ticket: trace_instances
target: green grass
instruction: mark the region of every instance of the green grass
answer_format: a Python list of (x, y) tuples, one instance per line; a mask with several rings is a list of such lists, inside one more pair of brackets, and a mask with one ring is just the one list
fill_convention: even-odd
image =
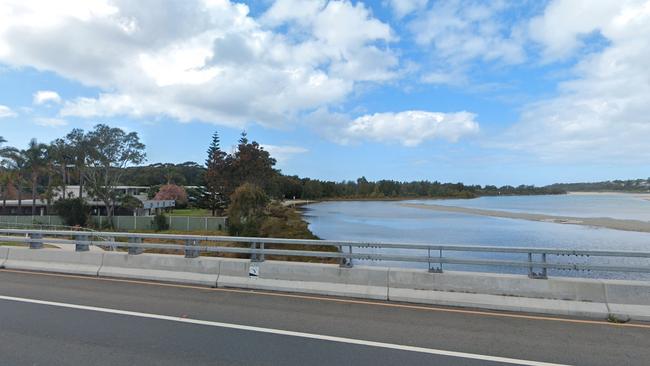
[(187, 208), (189, 209), (175, 209), (171, 212), (167, 213), (165, 213), (165, 215), (172, 216), (180, 216), (203, 217), (210, 217), (212, 216), (210, 211), (205, 209), (191, 208)]

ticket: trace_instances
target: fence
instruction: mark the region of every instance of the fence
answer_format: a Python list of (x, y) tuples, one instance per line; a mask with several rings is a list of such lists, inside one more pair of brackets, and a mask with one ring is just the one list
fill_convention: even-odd
[[(427, 263), (430, 272), (442, 272), (444, 264), (461, 264), (473, 266), (511, 267), (527, 269), (529, 277), (543, 279), (547, 278), (547, 269), (557, 269), (573, 271), (596, 271), (638, 273), (650, 273), (650, 252), (628, 251), (580, 250), (550, 248), (505, 247), (460, 245), (431, 245), (400, 243), (371, 243), (344, 241), (266, 238), (155, 234), (104, 232), (84, 232), (49, 230), (0, 229), (0, 241), (28, 243), (31, 248), (40, 248), (44, 242), (55, 244), (59, 243), (76, 244), (76, 251), (86, 251), (90, 245), (115, 248), (129, 248), (130, 253), (137, 254), (146, 249), (163, 249), (184, 251), (186, 257), (191, 258), (198, 257), (202, 252), (215, 254), (232, 253), (249, 254), (252, 261), (264, 261), (266, 255), (330, 258), (338, 258), (341, 266), (352, 267), (353, 260), (372, 261), (393, 261), (419, 263)], [(609, 264), (592, 263), (595, 261), (576, 263), (568, 262), (566, 258), (604, 258), (635, 259), (644, 261), (633, 265)], [(505, 253), (520, 256), (520, 259), (503, 260), (499, 259), (469, 258), (460, 256), (447, 256), (446, 253), (487, 253)], [(332, 246), (339, 249), (334, 252), (269, 248), (269, 246), (277, 245)], [(387, 254), (362, 252), (367, 248), (378, 249), (401, 249), (415, 254)], [(245, 247), (218, 246), (224, 243), (244, 243)], [(179, 241), (184, 244), (169, 244), (150, 242), (155, 240), (168, 241)]]
[[(179, 231), (221, 231), (226, 229), (226, 217), (201, 217), (179, 216), (168, 216), (169, 229)], [(30, 224), (53, 226), (59, 226), (64, 225), (63, 220), (58, 216), (49, 215), (47, 216), (0, 216), (0, 225), (32, 225)], [(113, 219), (114, 227), (119, 230), (153, 230), (153, 217), (149, 216), (115, 216)], [(103, 216), (92, 216), (91, 219), (94, 226), (99, 227), (104, 227), (107, 223), (107, 218)]]

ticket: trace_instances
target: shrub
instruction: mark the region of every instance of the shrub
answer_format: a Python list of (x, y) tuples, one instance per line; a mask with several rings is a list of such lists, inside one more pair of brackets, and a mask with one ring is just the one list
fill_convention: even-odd
[(154, 216), (152, 223), (152, 225), (155, 231), (164, 231), (169, 229), (169, 224), (167, 218), (164, 214), (158, 214)]
[(84, 200), (80, 198), (76, 198), (72, 199), (62, 199), (55, 202), (54, 207), (59, 216), (63, 219), (64, 223), (68, 226), (85, 226), (88, 220), (89, 213), (89, 209)]
[(259, 235), (259, 228), (265, 216), (265, 209), (269, 201), (264, 191), (256, 185), (246, 183), (236, 189), (231, 198), (231, 203), (227, 210), (229, 223), (229, 231), (231, 235), (246, 236), (255, 236)]

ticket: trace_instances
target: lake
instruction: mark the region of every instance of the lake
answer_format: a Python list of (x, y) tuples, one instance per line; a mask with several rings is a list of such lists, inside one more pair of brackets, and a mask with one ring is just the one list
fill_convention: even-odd
[[(571, 225), (444, 212), (400, 206), (403, 202), (442, 204), (476, 208), (583, 217), (607, 217), (648, 221), (650, 217), (650, 202), (633, 195), (611, 194), (586, 195), (530, 196), (484, 197), (468, 200), (361, 201), (342, 201), (317, 203), (304, 206), (304, 217), (313, 233), (323, 239), (363, 241), (441, 244), (460, 244), (521, 247), (543, 247), (585, 249), (602, 249), (650, 251), (650, 233), (623, 231), (577, 225)], [(550, 275), (614, 278), (650, 278), (650, 276), (635, 274), (551, 271)], [(523, 273), (521, 269), (452, 265), (445, 265), (445, 269)], [(471, 258), (515, 259), (512, 255), (484, 254), (472, 254)], [(422, 267), (426, 269), (426, 264), (394, 263), (383, 262), (379, 265)], [(591, 262), (615, 264), (615, 260), (592, 258)], [(382, 253), (400, 253), (383, 248)], [(640, 264), (629, 260), (624, 264)], [(573, 263), (580, 263), (580, 259), (573, 258)], [(458, 253), (455, 258), (468, 254)]]

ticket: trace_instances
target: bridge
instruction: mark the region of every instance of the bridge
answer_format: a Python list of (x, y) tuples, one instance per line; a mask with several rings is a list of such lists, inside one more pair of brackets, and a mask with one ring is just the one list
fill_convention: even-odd
[[(649, 365), (650, 283), (640, 280), (616, 280), (550, 276), (548, 270), (587, 270), (645, 274), (650, 272), (650, 253), (618, 251), (568, 251), (563, 249), (422, 245), (180, 235), (0, 229), (0, 242), (23, 244), (29, 247), (0, 246), (0, 363), (5, 364), (122, 364), (329, 365), (333, 364), (414, 365)], [(452, 264), (524, 269), (525, 274), (460, 272), (446, 270)], [(405, 268), (359, 265), (366, 260), (425, 264), (426, 268)], [(275, 256), (318, 258), (329, 263), (288, 262), (271, 259)], [(458, 253), (507, 253), (510, 259), (469, 258)], [(291, 250), (292, 245), (336, 246), (336, 251)], [(42, 248), (45, 244), (74, 245), (75, 251)], [(151, 249), (180, 254), (150, 254)], [(223, 255), (245, 255), (251, 258), (227, 258)], [(103, 251), (89, 251), (90, 246), (102, 247)], [(590, 260), (571, 261), (572, 257)]]

